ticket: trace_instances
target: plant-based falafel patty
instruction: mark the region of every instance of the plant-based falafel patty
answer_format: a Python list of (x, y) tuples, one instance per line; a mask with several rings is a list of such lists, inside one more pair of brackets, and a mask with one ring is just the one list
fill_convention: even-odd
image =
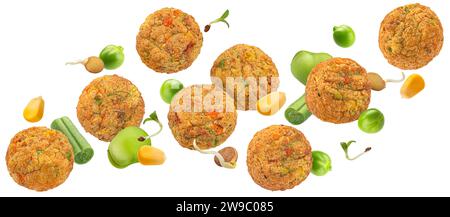
[(407, 70), (418, 69), (428, 64), (435, 57), (439, 54), (442, 47), (444, 38), (443, 33), (443, 28), (437, 15), (428, 7), (418, 4), (410, 4), (395, 9), (386, 15), (380, 26), (379, 37), (379, 46), (384, 56), (389, 63), (399, 68)]
[[(211, 70), (211, 77), (213, 83), (227, 90), (228, 94), (234, 98), (236, 106), (238, 110), (255, 110), (257, 101), (260, 98), (272, 92), (277, 90), (279, 84), (278, 71), (271, 58), (260, 49), (254, 46), (242, 44), (238, 44), (224, 51), (215, 61)], [(227, 78), (235, 79), (233, 83), (227, 83)]]
[(16, 134), (11, 141), (6, 156), (6, 161), (9, 172), (14, 181), (20, 185), (33, 190), (40, 191), (45, 191), (56, 187), (63, 183), (68, 177), (72, 170), (74, 161), (73, 150), (66, 136), (60, 132), (43, 127), (32, 127)]
[(80, 122), (86, 131), (103, 141), (111, 141), (116, 134), (121, 130), (129, 126), (139, 126), (143, 118), (145, 111), (145, 107), (143, 99), (137, 87), (128, 80), (116, 75), (107, 75), (93, 80), (83, 91), (79, 99), (77, 107), (77, 115)]
[(312, 163), (312, 154), (310, 145), (308, 141), (302, 133), (293, 127), (280, 125), (273, 125), (262, 130), (256, 133), (248, 146), (247, 157), (247, 161), (248, 171), (255, 183), (268, 190), (283, 190), (290, 189), (298, 185), (305, 180), (311, 171)]
[(185, 88), (175, 95), (170, 106), (170, 110), (168, 116), (169, 126), (175, 138), (182, 147), (193, 149), (193, 140), (195, 140), (199, 148), (204, 149), (212, 148), (221, 145), (231, 135), (235, 128), (237, 117), (237, 113), (234, 106), (233, 101), (225, 92), (211, 85), (195, 85)]
[(180, 10), (172, 8), (163, 8), (149, 15), (141, 26), (138, 34), (136, 38), (136, 49), (141, 58), (142, 62), (150, 68), (157, 72), (168, 73), (172, 73), (180, 71), (189, 67), (198, 56), (202, 47), (203, 37), (199, 27), (195, 20), (191, 15), (187, 14)]
[(344, 58), (333, 58), (317, 65), (313, 69), (308, 77), (306, 88), (306, 103), (308, 108), (315, 116), (324, 121), (338, 124), (350, 122), (357, 120), (362, 112), (366, 111), (370, 103), (371, 91), (367, 75), (366, 70), (353, 60)]

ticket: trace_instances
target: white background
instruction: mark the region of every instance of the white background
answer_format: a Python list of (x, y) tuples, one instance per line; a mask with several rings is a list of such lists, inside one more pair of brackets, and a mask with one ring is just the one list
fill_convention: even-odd
[[(449, 127), (449, 44), (446, 40), (440, 55), (425, 67), (417, 71), (426, 79), (426, 89), (412, 100), (401, 99), (398, 84), (391, 84), (382, 92), (374, 92), (370, 107), (378, 108), (384, 113), (386, 121), (384, 129), (379, 134), (369, 135), (361, 132), (355, 123), (338, 125), (322, 122), (313, 117), (297, 128), (305, 134), (315, 150), (325, 151), (332, 157), (333, 170), (324, 177), (309, 176), (305, 181), (294, 189), (282, 192), (267, 191), (254, 183), (247, 172), (246, 159), (247, 146), (255, 132), (273, 124), (288, 124), (283, 115), (284, 109), (304, 93), (304, 86), (290, 74), (290, 61), (298, 50), (323, 51), (336, 56), (353, 58), (370, 71), (375, 71), (386, 77), (397, 78), (401, 71), (388, 64), (378, 48), (378, 33), (380, 22), (390, 10), (413, 1), (374, 0), (370, 1), (350, 0), (330, 1), (185, 1), (154, 0), (136, 1), (81, 1), (16, 1), (0, 2), (0, 88), (1, 98), (0, 121), (0, 195), (17, 196), (350, 196), (435, 195), (450, 196)], [(107, 144), (86, 133), (86, 137), (95, 150), (95, 157), (86, 165), (76, 165), (65, 183), (55, 189), (41, 193), (31, 191), (16, 184), (8, 174), (4, 158), (10, 139), (20, 130), (33, 126), (48, 126), (56, 118), (67, 114), (84, 133), (76, 117), (76, 105), (82, 89), (95, 77), (114, 73), (124, 76), (138, 86), (145, 100), (147, 115), (156, 109), (164, 125), (162, 134), (153, 139), (154, 146), (164, 150), (168, 158), (164, 165), (147, 167), (136, 164), (122, 170), (112, 167), (107, 158)], [(168, 106), (159, 97), (160, 84), (166, 79), (175, 78), (188, 85), (210, 82), (209, 71), (215, 59), (222, 51), (238, 43), (246, 43), (259, 47), (272, 57), (280, 73), (281, 85), (279, 90), (287, 93), (287, 102), (282, 111), (271, 117), (264, 117), (255, 112), (239, 112), (236, 130), (222, 147), (233, 146), (239, 151), (238, 167), (234, 171), (217, 167), (210, 156), (181, 148), (174, 139), (167, 125)], [(230, 30), (222, 23), (214, 25), (209, 33), (204, 33), (204, 41), (201, 53), (192, 66), (185, 71), (169, 75), (155, 73), (142, 64), (135, 49), (135, 37), (141, 24), (149, 13), (167, 6), (176, 7), (194, 16), (201, 27), (222, 14), (225, 9), (230, 9)], [(118, 44), (124, 46), (126, 59), (124, 65), (115, 71), (105, 71), (97, 75), (87, 73), (82, 66), (64, 66), (65, 62), (98, 54), (106, 44)], [(30, 124), (23, 119), (21, 112), (30, 99), (42, 95), (46, 104), (44, 119), (36, 124)], [(346, 49), (338, 47), (332, 39), (332, 27), (346, 23), (354, 28), (357, 38), (353, 47)], [(449, 1), (421, 0), (423, 4), (430, 6), (439, 16), (445, 30), (449, 30)], [(339, 143), (353, 139), (359, 141), (349, 149), (354, 155), (369, 145), (373, 147), (372, 151), (358, 160), (351, 162), (345, 159)]]

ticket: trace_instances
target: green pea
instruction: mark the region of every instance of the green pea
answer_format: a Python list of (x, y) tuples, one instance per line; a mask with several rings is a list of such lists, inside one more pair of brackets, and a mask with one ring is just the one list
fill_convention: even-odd
[(313, 162), (312, 171), (311, 171), (314, 175), (319, 176), (323, 176), (327, 174), (332, 168), (331, 163), (331, 159), (328, 154), (325, 153), (321, 151), (313, 151), (312, 154)]
[(111, 70), (116, 69), (122, 65), (124, 61), (124, 57), (123, 48), (120, 46), (112, 45), (108, 45), (101, 51), (99, 57), (104, 63), (104, 67), (109, 70)]
[(335, 26), (333, 29), (333, 37), (336, 44), (344, 48), (347, 48), (353, 45), (355, 41), (355, 34), (353, 30), (350, 26), (344, 25), (340, 25), (342, 26)]
[(160, 91), (160, 95), (164, 102), (168, 103), (169, 104), (171, 103), (172, 99), (179, 91), (183, 89), (184, 86), (183, 85), (180, 81), (173, 79), (167, 79), (161, 86)]
[(364, 132), (372, 134), (378, 132), (383, 128), (384, 124), (384, 116), (382, 112), (377, 109), (372, 108), (367, 110), (361, 114), (358, 121), (358, 125), (360, 129)]

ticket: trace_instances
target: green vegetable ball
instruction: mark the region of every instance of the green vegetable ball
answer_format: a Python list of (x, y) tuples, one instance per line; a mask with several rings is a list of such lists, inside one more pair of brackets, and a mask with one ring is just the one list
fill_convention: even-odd
[(177, 93), (184, 88), (183, 84), (179, 81), (174, 79), (169, 79), (164, 82), (163, 83), (160, 89), (160, 95), (164, 102), (168, 103), (169, 104), (171, 103), (172, 99), (176, 94)]
[(340, 25), (342, 26), (335, 26), (333, 29), (333, 36), (335, 43), (341, 47), (346, 48), (350, 47), (354, 44), (355, 40), (355, 34), (353, 30), (350, 26), (344, 25)]
[(367, 110), (361, 114), (358, 121), (358, 125), (360, 129), (364, 132), (372, 134), (378, 132), (383, 128), (384, 124), (384, 116), (382, 112), (377, 109), (372, 108)]
[(109, 70), (113, 70), (116, 69), (122, 65), (124, 61), (125, 56), (124, 58), (123, 48), (120, 46), (112, 45), (108, 45), (101, 51), (99, 57), (104, 63), (104, 67)]
[(323, 176), (327, 174), (332, 168), (331, 163), (331, 159), (328, 154), (325, 153), (321, 151), (313, 151), (312, 154), (313, 162), (312, 171), (311, 171), (314, 175), (319, 176)]

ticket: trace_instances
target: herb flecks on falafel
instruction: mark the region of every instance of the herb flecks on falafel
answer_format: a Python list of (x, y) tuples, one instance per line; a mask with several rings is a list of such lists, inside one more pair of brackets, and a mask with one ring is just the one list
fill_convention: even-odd
[(193, 149), (193, 142), (195, 140), (199, 148), (204, 149), (212, 148), (221, 145), (231, 135), (235, 128), (237, 119), (237, 113), (234, 106), (233, 101), (224, 91), (211, 85), (194, 85), (185, 88), (176, 94), (171, 103), (170, 110), (168, 114), (169, 126), (175, 138), (182, 147)]
[(216, 86), (223, 87), (228, 93), (235, 100), (235, 104), (238, 110), (256, 110), (257, 106), (256, 106), (258, 99), (268, 94), (277, 90), (279, 84), (278, 71), (271, 58), (260, 49), (254, 46), (242, 44), (238, 44), (224, 51), (215, 61), (211, 69), (211, 77), (212, 81)]
[(274, 191), (277, 190), (285, 190), (293, 188), (303, 182), (308, 176), (312, 167), (312, 152), (311, 147), (308, 141), (302, 133), (293, 127), (280, 125), (273, 125), (262, 130), (256, 133), (248, 146), (247, 157), (247, 161), (248, 171), (255, 183), (266, 189)]
[(428, 7), (418, 4), (408, 4), (397, 8), (387, 14), (381, 24), (379, 32), (379, 48), (389, 63), (401, 69), (408, 70), (418, 69), (428, 64), (435, 57), (439, 54), (442, 47), (444, 38), (442, 25), (437, 15)]
[(74, 156), (72, 147), (65, 135), (58, 131), (49, 129), (45, 127), (32, 127), (17, 133), (12, 139), (8, 148), (6, 156), (6, 163), (10, 174), (16, 183), (29, 189), (40, 191), (45, 191), (56, 187), (62, 184), (67, 179), (73, 168)]
[(194, 18), (190, 15), (178, 9), (172, 8), (163, 8), (149, 15), (141, 26), (138, 34), (136, 38), (136, 49), (143, 63), (150, 68), (157, 72), (164, 73), (174, 73), (188, 68), (199, 55), (203, 41), (203, 37), (199, 27)]
[(135, 85), (125, 78), (115, 75), (107, 75), (95, 79), (84, 89), (79, 99), (77, 107), (77, 115), (78, 119), (85, 130), (102, 141), (111, 141), (118, 132), (129, 126), (139, 126), (142, 122), (145, 111), (145, 105), (141, 94)]
[(366, 111), (370, 102), (371, 93), (371, 89), (366, 70), (353, 60), (345, 58), (332, 58), (317, 65), (310, 73), (306, 86), (306, 104), (311, 113), (320, 119), (324, 121), (338, 124), (351, 122), (357, 120), (362, 112)]

